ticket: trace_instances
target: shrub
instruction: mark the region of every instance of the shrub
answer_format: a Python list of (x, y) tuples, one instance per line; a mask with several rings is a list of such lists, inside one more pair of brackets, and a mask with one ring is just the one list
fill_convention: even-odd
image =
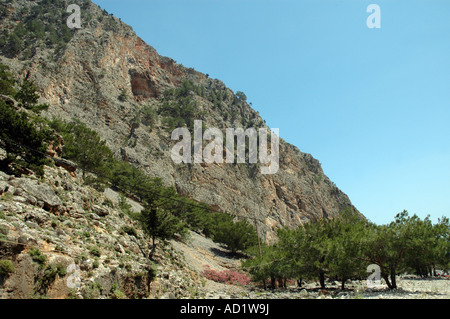
[(152, 127), (155, 122), (156, 118), (157, 118), (157, 114), (155, 110), (152, 106), (148, 105), (145, 105), (141, 111), (141, 120), (142, 124)]
[(93, 255), (99, 257), (101, 256), (101, 252), (99, 248), (96, 246), (91, 246), (89, 247), (88, 248), (89, 252)]
[(34, 261), (41, 265), (42, 268), (44, 265), (47, 259), (48, 258), (44, 255), (42, 253), (39, 249), (40, 248), (32, 248), (31, 250), (30, 248), (29, 255), (32, 257), (33, 261)]
[(9, 274), (14, 272), (14, 267), (13, 263), (9, 260), (1, 260), (0, 263), (0, 276), (4, 276), (9, 275)]
[(41, 293), (45, 294), (52, 283), (56, 280), (57, 276), (62, 277), (67, 274), (67, 272), (66, 267), (62, 264), (51, 264), (47, 265), (38, 281), (38, 291)]
[(126, 298), (125, 294), (121, 291), (116, 283), (113, 283), (111, 290), (111, 298), (114, 299), (126, 299)]
[(121, 91), (120, 95), (118, 97), (119, 101), (124, 102), (126, 102), (128, 98), (128, 95), (126, 89), (122, 88)]
[(201, 274), (207, 279), (226, 284), (235, 285), (245, 286), (249, 284), (251, 280), (246, 274), (241, 273), (231, 270), (227, 270), (219, 271), (211, 269), (209, 265), (206, 265), (204, 270)]
[(236, 96), (239, 101), (246, 102), (247, 100), (247, 96), (241, 91), (237, 91), (236, 94)]
[(122, 227), (122, 231), (127, 234), (131, 236), (133, 236), (137, 238), (138, 237), (136, 229), (134, 227), (127, 225), (126, 225)]
[(0, 64), (0, 94), (2, 94), (10, 96), (14, 96), (16, 93), (14, 87), (16, 81), (14, 77), (10, 71), (9, 66), (2, 64)]

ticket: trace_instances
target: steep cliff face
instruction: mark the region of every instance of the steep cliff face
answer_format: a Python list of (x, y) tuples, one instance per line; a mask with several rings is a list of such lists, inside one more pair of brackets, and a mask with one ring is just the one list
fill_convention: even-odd
[[(98, 131), (118, 157), (123, 157), (152, 176), (161, 177), (165, 184), (175, 186), (179, 192), (195, 199), (208, 203), (214, 208), (244, 216), (258, 222), (258, 229), (267, 241), (275, 239), (275, 230), (281, 226), (294, 226), (320, 218), (331, 218), (347, 207), (355, 210), (348, 197), (325, 176), (319, 162), (310, 155), (303, 153), (296, 147), (280, 140), (280, 167), (278, 173), (271, 175), (262, 175), (259, 170), (260, 164), (175, 164), (170, 156), (173, 143), (170, 138), (166, 116), (161, 111), (164, 103), (168, 101), (166, 90), (180, 87), (188, 80), (195, 88), (185, 94), (196, 104), (198, 118), (206, 127), (231, 128), (265, 127), (265, 123), (256, 111), (221, 82), (160, 55), (135, 34), (131, 28), (88, 1), (69, 1), (80, 5), (82, 16), (82, 29), (65, 31), (64, 26), (68, 14), (63, 14), (70, 2), (29, 1), (21, 0), (3, 4), (1, 26), (9, 33), (2, 44), (1, 62), (8, 64), (17, 75), (28, 75), (41, 89), (41, 96), (50, 106), (46, 116), (54, 116), (69, 120), (76, 118)], [(59, 14), (66, 36), (64, 42), (53, 46), (47, 37), (51, 24), (44, 22), (44, 37), (34, 36), (35, 28), (29, 27), (37, 10), (46, 17), (47, 11)], [(20, 52), (13, 52), (9, 49), (12, 36), (21, 23), (27, 31)], [(156, 111), (149, 121), (142, 120), (142, 111), (146, 106)]]

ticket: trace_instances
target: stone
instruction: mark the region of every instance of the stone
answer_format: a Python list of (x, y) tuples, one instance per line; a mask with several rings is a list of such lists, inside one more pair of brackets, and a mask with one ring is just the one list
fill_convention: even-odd
[(8, 181), (10, 176), (4, 172), (2, 171), (0, 171), (0, 181)]
[(52, 211), (57, 211), (62, 206), (62, 202), (55, 192), (51, 187), (46, 184), (40, 184), (35, 180), (25, 178), (21, 178), (14, 181), (14, 185), (20, 185), (20, 188), (30, 196), (33, 196), (37, 201), (41, 201), (45, 204), (43, 206), (45, 210)]
[(98, 216), (103, 217), (110, 215), (108, 209), (101, 207), (97, 205), (93, 205), (92, 208), (92, 209)]
[(34, 211), (26, 214), (25, 213), (24, 219), (25, 221), (29, 221), (39, 224), (37, 225), (42, 225), (47, 222), (49, 222), (50, 218), (46, 215), (44, 213), (40, 213), (36, 211)]
[(15, 202), (25, 204), (27, 204), (28, 201), (26, 200), (28, 199), (22, 196), (14, 196), (12, 200)]
[(0, 195), (4, 193), (8, 190), (8, 183), (3, 180), (0, 180)]

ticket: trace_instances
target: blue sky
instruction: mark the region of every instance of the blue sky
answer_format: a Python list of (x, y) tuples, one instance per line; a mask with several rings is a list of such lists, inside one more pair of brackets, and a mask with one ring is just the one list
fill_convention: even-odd
[[(319, 159), (327, 176), (350, 197), (353, 204), (370, 220), (379, 224), (389, 223), (397, 213), (405, 209), (423, 218), (429, 213), (435, 223), (438, 217), (450, 215), (450, 1), (444, 0), (207, 0), (94, 0), (94, 2), (132, 26), (135, 32), (162, 55), (171, 57), (178, 62), (221, 80), (232, 90), (245, 92), (249, 100), (271, 128), (279, 128), (281, 137)], [(381, 29), (369, 29), (366, 24), (368, 4), (378, 4), (381, 10)]]

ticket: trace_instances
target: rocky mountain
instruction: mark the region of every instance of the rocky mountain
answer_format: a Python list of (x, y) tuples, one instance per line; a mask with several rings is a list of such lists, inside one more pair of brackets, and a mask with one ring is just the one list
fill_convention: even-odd
[[(260, 173), (260, 164), (175, 164), (171, 157), (171, 150), (175, 142), (171, 140), (171, 129), (181, 122), (189, 127), (192, 120), (202, 120), (205, 127), (230, 128), (265, 128), (265, 122), (240, 93), (231, 91), (224, 83), (160, 55), (128, 26), (90, 1), (15, 0), (1, 2), (0, 7), (2, 38), (0, 42), (0, 62), (8, 64), (17, 77), (27, 77), (35, 82), (42, 99), (51, 106), (44, 115), (69, 120), (78, 119), (99, 133), (116, 155), (145, 171), (148, 175), (162, 178), (165, 184), (175, 186), (179, 193), (209, 204), (212, 208), (245, 217), (257, 223), (260, 233), (267, 242), (275, 241), (277, 228), (283, 226), (293, 227), (318, 218), (332, 218), (347, 208), (356, 210), (349, 199), (324, 173), (318, 160), (281, 139), (279, 153), (279, 171), (275, 174), (264, 175)], [(71, 3), (79, 5), (81, 14), (81, 29), (70, 29), (65, 25), (70, 14), (65, 11)]]

